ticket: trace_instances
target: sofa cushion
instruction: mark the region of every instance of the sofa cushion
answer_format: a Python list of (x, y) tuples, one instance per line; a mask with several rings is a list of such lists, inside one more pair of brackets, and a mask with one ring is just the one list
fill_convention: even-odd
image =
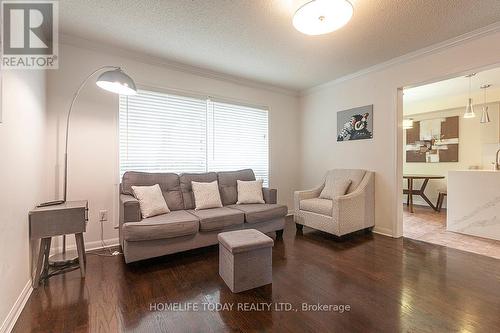
[(224, 228), (244, 223), (244, 213), (238, 210), (233, 209), (225, 207), (218, 208), (199, 210), (190, 210), (189, 212), (194, 215), (199, 219), (200, 227), (200, 231), (208, 231), (224, 229)]
[(199, 182), (204, 182), (209, 183), (217, 180), (217, 173), (213, 172), (209, 172), (207, 173), (184, 173), (180, 175), (180, 187), (182, 192), (184, 204), (184, 208), (189, 210), (195, 208), (195, 204), (194, 195), (192, 191), (192, 181)]
[(314, 198), (312, 199), (305, 199), (300, 201), (299, 206), (300, 210), (307, 211), (323, 215), (332, 216), (333, 205), (333, 201), (328, 199)]
[(198, 232), (199, 226), (199, 221), (197, 217), (184, 210), (177, 211), (173, 211), (167, 214), (160, 215), (145, 219), (139, 222), (130, 222), (123, 224), (123, 235), (125, 240), (130, 241), (141, 241), (150, 240), (171, 238), (195, 234)]
[(126, 171), (122, 179), (121, 189), (123, 194), (135, 195), (134, 194), (131, 186), (151, 186), (159, 183), (159, 185), (168, 207), (172, 211), (184, 209), (184, 205), (180, 185), (179, 175), (172, 173), (150, 173), (144, 172)]
[(286, 216), (288, 212), (287, 206), (279, 204), (243, 204), (241, 205), (230, 205), (229, 207), (239, 210), (245, 213), (245, 222), (250, 223), (256, 223), (278, 218)]
[(219, 186), (222, 202), (224, 206), (236, 204), (238, 198), (237, 185), (237, 180), (247, 181), (251, 181), (255, 180), (255, 176), (253, 170), (249, 169), (242, 170), (236, 171), (218, 172), (217, 174)]

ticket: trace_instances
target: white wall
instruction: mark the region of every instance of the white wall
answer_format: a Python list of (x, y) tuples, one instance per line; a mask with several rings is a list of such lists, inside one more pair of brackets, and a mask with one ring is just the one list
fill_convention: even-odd
[[(138, 85), (164, 89), (176, 89), (232, 99), (269, 107), (270, 147), (270, 186), (278, 189), (278, 200), (292, 208), (293, 190), (298, 189), (299, 177), (299, 121), (298, 98), (294, 95), (207, 77), (148, 63), (148, 59), (134, 59), (117, 55), (121, 51), (107, 49), (96, 46), (82, 48), (69, 44), (60, 45), (60, 70), (49, 72), (48, 81), (48, 107), (49, 113), (48, 158), (49, 162), (48, 181), (53, 196), (60, 192), (60, 184), (56, 184), (59, 166), (62, 162), (63, 155), (64, 123), (68, 106), (74, 92), (82, 80), (95, 69), (103, 65), (115, 65), (122, 66)], [(93, 79), (83, 91), (75, 106), (71, 126), (70, 138), (69, 199), (89, 199), (90, 219), (85, 236), (87, 247), (100, 246), (100, 225), (98, 221), (98, 212), (105, 209), (109, 211), (109, 221), (105, 222), (104, 239), (115, 241), (119, 233), (113, 228), (118, 222), (117, 196), (119, 180), (118, 165), (118, 97), (96, 87)]]
[[(404, 97), (403, 106), (403, 112), (405, 116), (442, 110), (457, 108), (463, 108), (463, 112), (465, 112), (465, 106), (469, 96), (468, 94), (455, 94), (443, 96), (413, 100)], [(477, 91), (472, 91), (470, 96), (473, 100), (473, 104), (475, 108), (476, 115), (480, 118), (481, 112), (481, 107), (484, 100), (484, 91), (476, 90)], [(500, 87), (490, 87), (487, 92), (487, 102), (500, 101)]]
[(10, 329), (30, 291), (31, 268), (30, 263), (30, 248), (28, 232), (28, 213), (35, 205), (43, 200), (45, 189), (44, 178), (45, 153), (44, 149), (46, 121), (45, 102), (45, 75), (44, 71), (28, 70), (10, 70), (2, 71), (3, 95), (3, 123), (0, 123), (0, 183), (2, 187), (0, 194), (0, 320), (1, 327), (0, 332)]
[[(402, 114), (398, 114), (398, 88), (413, 86), (463, 74), (471, 70), (500, 63), (500, 32), (494, 32), (460, 43), (451, 44), (434, 52), (425, 52), (418, 56), (399, 61), (393, 61), (391, 65), (377, 67), (372, 71), (366, 71), (362, 74), (331, 82), (306, 92), (301, 99), (302, 128), (301, 132), (302, 156), (301, 177), (302, 187), (310, 187), (319, 182), (322, 175), (329, 168), (364, 168), (376, 171), (376, 231), (396, 236), (401, 236), (402, 214), (401, 202), (402, 198), (402, 139), (403, 131), (401, 126)], [(374, 103), (374, 138), (370, 140), (336, 143), (336, 112), (346, 109)]]

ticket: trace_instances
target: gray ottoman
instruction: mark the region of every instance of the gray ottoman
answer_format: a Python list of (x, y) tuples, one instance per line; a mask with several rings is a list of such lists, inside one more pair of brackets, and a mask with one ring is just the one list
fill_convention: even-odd
[(218, 234), (219, 246), (219, 274), (234, 294), (235, 293), (251, 289), (272, 283), (272, 255), (273, 239), (254, 229), (245, 229)]

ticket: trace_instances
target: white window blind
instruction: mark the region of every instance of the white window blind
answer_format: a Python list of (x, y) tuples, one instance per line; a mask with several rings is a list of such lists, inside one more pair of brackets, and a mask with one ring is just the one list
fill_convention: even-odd
[(166, 172), (190, 172), (223, 171), (250, 168), (254, 170), (257, 179), (263, 179), (266, 186), (268, 185), (269, 166), (268, 131), (268, 110), (219, 101), (168, 94), (140, 90), (138, 95), (128, 96), (120, 96), (119, 110), (120, 154), (120, 177), (127, 171)]
[(168, 172), (206, 172), (206, 101), (189, 97), (169, 95), (152, 92), (140, 91), (138, 95), (128, 96), (120, 96), (120, 172), (122, 176), (125, 171)]
[(208, 163), (210, 170), (227, 171), (248, 168), (253, 169), (257, 179), (264, 179), (264, 185), (267, 185), (269, 172), (268, 167), (268, 114), (267, 110), (215, 101), (208, 103), (208, 142), (212, 144), (208, 147), (209, 157)]

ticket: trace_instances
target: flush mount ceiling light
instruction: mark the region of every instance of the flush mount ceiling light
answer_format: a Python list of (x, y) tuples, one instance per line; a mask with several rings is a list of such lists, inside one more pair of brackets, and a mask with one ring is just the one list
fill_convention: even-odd
[(338, 29), (348, 23), (353, 14), (353, 6), (348, 0), (314, 0), (305, 4), (297, 10), (293, 18), (293, 24), (296, 29), (301, 32), (308, 35), (319, 35), (329, 33)]

